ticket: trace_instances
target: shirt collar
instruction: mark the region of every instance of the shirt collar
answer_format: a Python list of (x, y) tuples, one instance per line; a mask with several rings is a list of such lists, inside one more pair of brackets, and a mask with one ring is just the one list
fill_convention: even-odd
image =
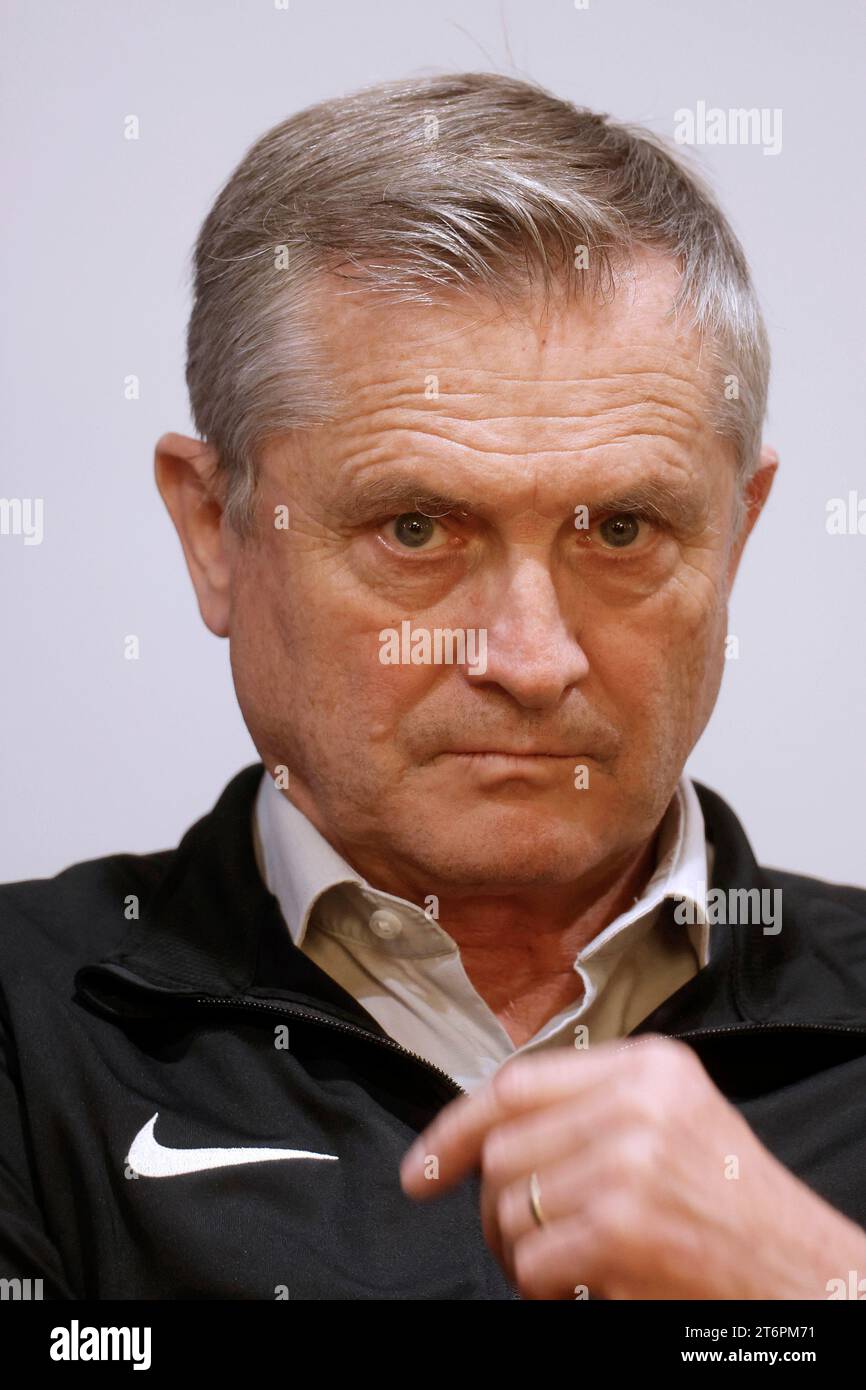
[(369, 888), (365, 881), (347, 862), (301, 811), (281, 793), (266, 769), (254, 803), (253, 830), (256, 858), (261, 874), (270, 890), (277, 898), (295, 945), (301, 947), (306, 936), (312, 914), (319, 900), (328, 890), (341, 884), (353, 884)]
[(694, 909), (687, 914), (687, 931), (700, 967), (705, 966), (709, 959), (710, 930), (707, 913), (707, 885), (712, 873), (712, 845), (707, 841), (704, 819), (699, 800), (690, 779), (682, 776), (659, 828), (656, 867), (643, 892), (628, 909), (618, 916), (583, 948), (577, 958), (576, 964), (619, 953), (647, 920), (664, 899), (689, 902)]
[[(397, 942), (377, 940), (378, 946), (416, 955), (453, 946), (451, 938), (415, 903), (377, 889), (353, 869), (304, 814), (281, 793), (266, 770), (254, 803), (253, 830), (256, 858), (262, 878), (277, 899), (295, 945), (302, 946), (318, 903), (330, 890), (350, 884), (354, 901), (373, 910), (386, 907), (398, 912), (406, 929)], [(712, 846), (706, 842), (703, 813), (691, 779), (682, 776), (659, 828), (656, 867), (643, 892), (630, 908), (620, 914), (579, 953), (575, 964), (619, 953), (665, 898), (689, 901), (695, 910), (688, 914), (687, 931), (700, 968), (708, 963), (710, 931), (707, 916), (706, 891), (712, 872)]]

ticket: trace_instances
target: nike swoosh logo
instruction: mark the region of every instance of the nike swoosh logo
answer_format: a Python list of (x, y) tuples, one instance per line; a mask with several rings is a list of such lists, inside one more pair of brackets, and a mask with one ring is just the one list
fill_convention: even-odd
[(329, 1160), (338, 1161), (338, 1156), (303, 1150), (262, 1147), (202, 1148), (176, 1149), (163, 1146), (155, 1137), (154, 1130), (158, 1115), (158, 1111), (142, 1128), (134, 1139), (126, 1159), (128, 1166), (140, 1176), (156, 1178), (181, 1175), (216, 1168), (254, 1163), (298, 1159)]

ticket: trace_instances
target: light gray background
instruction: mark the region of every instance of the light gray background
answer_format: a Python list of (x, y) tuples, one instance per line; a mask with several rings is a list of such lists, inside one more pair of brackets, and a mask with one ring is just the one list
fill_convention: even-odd
[[(445, 71), (493, 69), (531, 78), (566, 98), (673, 135), (673, 112), (696, 105), (783, 108), (782, 152), (774, 158), (751, 146), (703, 147), (696, 152), (747, 251), (765, 311), (775, 357), (767, 436), (783, 460), (772, 496), (747, 549), (730, 612), (742, 656), (728, 665), (719, 704), (687, 768), (731, 801), (763, 862), (842, 881), (863, 884), (864, 535), (828, 536), (825, 503), (863, 483), (863, 9), (851, 0), (725, 0), (592, 0), (584, 12), (566, 0), (499, 3), (414, 0), (290, 0), (287, 12), (267, 0), (17, 1), (3, 5), (2, 96), (4, 219), (2, 496), (45, 498), (45, 539), (40, 547), (1, 535), (3, 798), (0, 880), (45, 875), (84, 857), (168, 847), (207, 809), (234, 771), (257, 757), (234, 700), (226, 645), (201, 624), (175, 535), (152, 481), (153, 444), (164, 429), (191, 430), (182, 371), (190, 247), (219, 186), (256, 137), (308, 103), (378, 80)], [(142, 122), (139, 142), (123, 140), (123, 120), (133, 112)], [(141, 640), (141, 660), (125, 661), (122, 640), (131, 632)], [(140, 401), (124, 400), (124, 377), (141, 378)]]

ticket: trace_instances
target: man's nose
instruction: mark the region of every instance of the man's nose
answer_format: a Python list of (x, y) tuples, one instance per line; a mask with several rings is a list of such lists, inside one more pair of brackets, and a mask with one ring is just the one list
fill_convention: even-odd
[(525, 558), (511, 568), (503, 582), (481, 607), (481, 611), (474, 618), (474, 625), (486, 627), (486, 669), (482, 671), (467, 670), (467, 677), (474, 686), (498, 685), (523, 707), (541, 709), (555, 707), (568, 689), (587, 675), (589, 665), (570, 618), (577, 619), (577, 612), (564, 616), (554, 578), (546, 564), (536, 559)]

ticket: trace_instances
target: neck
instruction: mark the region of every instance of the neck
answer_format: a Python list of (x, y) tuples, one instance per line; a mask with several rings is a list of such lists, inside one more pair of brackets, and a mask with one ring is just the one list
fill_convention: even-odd
[(584, 986), (573, 967), (576, 955), (640, 896), (652, 874), (656, 859), (656, 835), (628, 861), (606, 874), (602, 882), (554, 892), (550, 889), (507, 896), (486, 895), (452, 897), (440, 896), (440, 919), (460, 948), (462, 962), (469, 979), (517, 1045), (534, 1035), (541, 1026), (568, 1004), (579, 1000)]

